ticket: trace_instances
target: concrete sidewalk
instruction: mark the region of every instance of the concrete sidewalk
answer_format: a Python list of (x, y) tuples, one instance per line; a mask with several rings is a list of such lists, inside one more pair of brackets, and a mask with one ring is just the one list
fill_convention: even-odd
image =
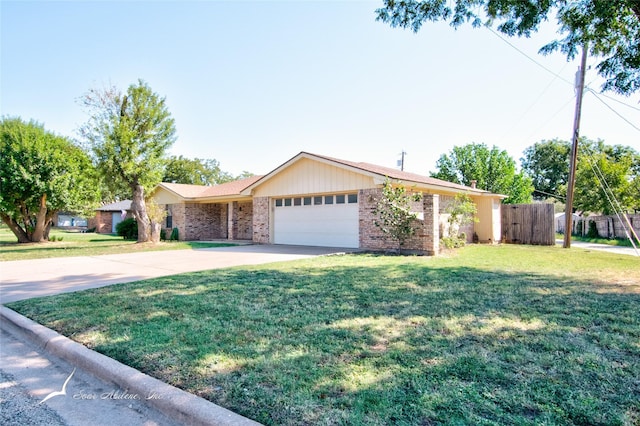
[[(571, 248), (577, 248), (587, 250), (593, 250), (607, 252), (615, 254), (629, 255), (639, 257), (640, 248), (637, 253), (633, 247), (618, 246), (603, 244), (592, 243), (579, 241), (571, 241)], [(563, 246), (563, 240), (556, 240), (556, 245)]]
[[(182, 425), (256, 425), (257, 423), (193, 395), (161, 382), (72, 341), (47, 328), (28, 319), (5, 307), (0, 305), (0, 357), (2, 361), (0, 373), (0, 399), (2, 403), (1, 424), (94, 425), (106, 426), (117, 425), (171, 426)], [(0, 302), (5, 303), (34, 297), (45, 296), (149, 278), (234, 266), (259, 264), (299, 259), (345, 252), (345, 249), (293, 246), (261, 245), (247, 245), (193, 250), (182, 250), (88, 257), (79, 257), (0, 262)], [(50, 395), (56, 395), (43, 402)]]
[[(13, 378), (18, 387), (27, 391), (31, 397), (31, 410), (50, 409), (55, 415), (48, 413), (43, 414), (60, 419), (67, 425), (142, 425), (149, 426), (206, 425), (251, 426), (260, 424), (196, 396), (164, 383), (123, 364), (89, 349), (0, 305), (0, 320), (2, 327), (0, 334), (0, 356), (2, 360), (2, 376)], [(30, 424), (24, 413), (15, 413), (15, 424)], [(11, 401), (2, 404), (11, 407)]]

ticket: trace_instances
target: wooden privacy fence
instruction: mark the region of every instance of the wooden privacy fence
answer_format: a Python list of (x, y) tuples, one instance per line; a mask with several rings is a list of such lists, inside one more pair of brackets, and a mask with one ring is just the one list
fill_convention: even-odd
[(507, 204), (501, 206), (502, 232), (502, 239), (504, 243), (539, 245), (555, 245), (555, 235), (554, 208), (553, 204)]

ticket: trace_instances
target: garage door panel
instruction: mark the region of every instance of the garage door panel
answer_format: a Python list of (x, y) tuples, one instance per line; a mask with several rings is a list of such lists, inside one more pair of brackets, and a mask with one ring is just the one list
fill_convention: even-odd
[(274, 243), (281, 244), (311, 245), (322, 246), (358, 248), (359, 244), (358, 204), (349, 204), (275, 207), (274, 226)]

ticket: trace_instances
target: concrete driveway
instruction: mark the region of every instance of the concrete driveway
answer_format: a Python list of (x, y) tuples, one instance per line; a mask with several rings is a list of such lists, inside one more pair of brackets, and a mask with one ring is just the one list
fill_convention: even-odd
[[(616, 254), (629, 255), (639, 257), (640, 250), (636, 251), (633, 247), (620, 246), (616, 246), (603, 244), (592, 243), (579, 241), (571, 241), (571, 248), (578, 248), (587, 250), (591, 250), (602, 251), (611, 253)], [(563, 240), (556, 240), (556, 245), (563, 246)]]
[(352, 250), (347, 249), (318, 247), (271, 245), (243, 245), (238, 246), (191, 250), (178, 250), (136, 253), (130, 254), (42, 259), (0, 262), (0, 304), (25, 299), (100, 287), (108, 285), (183, 273), (235, 266), (260, 264), (300, 259), (343, 252)]

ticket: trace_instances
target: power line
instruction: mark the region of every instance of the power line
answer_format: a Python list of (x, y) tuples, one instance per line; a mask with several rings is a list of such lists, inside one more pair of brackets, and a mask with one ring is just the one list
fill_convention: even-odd
[[(505, 43), (524, 56), (532, 62), (562, 81), (573, 86), (574, 86), (574, 83), (569, 81), (540, 63), (517, 47), (487, 25), (484, 27), (486, 28)], [(593, 93), (595, 97), (620, 118), (640, 132), (640, 128), (624, 117), (618, 112), (600, 98), (599, 94), (610, 99), (627, 107), (640, 111), (640, 109), (631, 105), (625, 103), (603, 93), (598, 94), (592, 89), (588, 87), (584, 87), (590, 92)], [(543, 92), (546, 91), (546, 87)], [(536, 100), (534, 104), (538, 101)]]
[(546, 71), (557, 77), (559, 79), (572, 86), (574, 85), (574, 83), (566, 79), (560, 75), (551, 70), (537, 61), (521, 50), (513, 44), (504, 38), (490, 27), (489, 26), (485, 26), (487, 29), (511, 47), (520, 53), (532, 62)]
[[(640, 111), (640, 108), (638, 107), (633, 106), (619, 100), (602, 92), (598, 92), (598, 95), (603, 96), (609, 99), (622, 105), (635, 110)], [(594, 90), (592, 89), (588, 89), (592, 91)]]
[(534, 192), (544, 194), (542, 195), (547, 195), (557, 199), (558, 200), (565, 200), (566, 198), (567, 197), (557, 194), (549, 193), (538, 189), (534, 189)]
[(639, 127), (635, 125), (629, 120), (624, 117), (609, 105), (600, 98), (596, 92), (591, 89), (587, 87), (587, 91), (592, 94), (609, 109), (619, 117), (635, 129), (639, 131), (640, 131), (640, 127)]

